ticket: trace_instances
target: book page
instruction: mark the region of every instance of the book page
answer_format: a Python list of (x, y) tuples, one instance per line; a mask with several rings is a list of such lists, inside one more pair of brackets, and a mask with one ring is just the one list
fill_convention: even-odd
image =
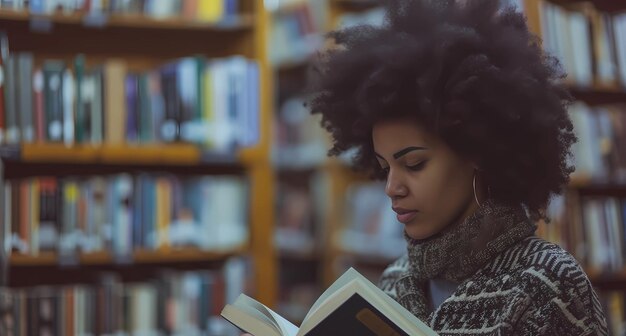
[(281, 330), (282, 335), (287, 336), (295, 336), (297, 333), (299, 328), (266, 306), (244, 294), (241, 294), (234, 304), (238, 305), (242, 304), (247, 306), (252, 307), (262, 313), (266, 317), (270, 320), (277, 330)]
[(352, 280), (356, 278), (360, 275), (357, 271), (351, 268), (341, 276), (325, 291), (322, 294), (315, 302), (303, 320), (305, 321), (326, 301), (329, 297), (347, 284)]
[(220, 315), (237, 327), (248, 333), (251, 333), (257, 335), (278, 336), (282, 336), (281, 333), (267, 317), (260, 312), (249, 306), (242, 306), (238, 307), (233, 305), (227, 304), (222, 311)]

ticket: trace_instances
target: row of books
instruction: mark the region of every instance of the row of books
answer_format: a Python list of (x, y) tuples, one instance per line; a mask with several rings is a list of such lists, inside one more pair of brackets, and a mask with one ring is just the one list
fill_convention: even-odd
[(578, 142), (572, 148), (576, 170), (573, 177), (597, 183), (609, 183), (622, 184), (626, 183), (626, 105), (616, 105), (596, 107), (592, 108), (578, 101), (570, 107), (569, 112), (574, 126), (574, 130), (578, 138)]
[(277, 183), (276, 203), (276, 224), (274, 236), (275, 244), (280, 250), (305, 254), (319, 252), (322, 247), (324, 239), (323, 217), (328, 190), (328, 182), (321, 173), (314, 173), (305, 177), (297, 173), (289, 178), (282, 176)]
[(545, 49), (558, 58), (562, 62), (564, 69), (568, 74), (569, 80), (578, 86), (589, 87), (596, 84), (614, 86), (619, 83), (626, 86), (626, 14), (612, 14), (599, 12), (589, 3), (584, 3), (574, 10), (570, 10), (549, 1), (541, 1), (541, 15), (542, 37)]
[(142, 72), (130, 71), (123, 60), (111, 59), (100, 65), (87, 67), (84, 55), (78, 55), (72, 65), (58, 60), (45, 60), (40, 67), (31, 53), (13, 53), (5, 61), (6, 76), (3, 88), (5, 101), (0, 107), (0, 129), (5, 128), (4, 143), (35, 142), (61, 142), (69, 146), (76, 144), (103, 144), (174, 142), (182, 141), (198, 144), (216, 151), (225, 151), (256, 144), (259, 138), (259, 69), (256, 63), (241, 57), (208, 60), (202, 57), (188, 57), (172, 61), (154, 70)]
[(362, 182), (351, 185), (346, 192), (346, 227), (338, 236), (334, 237), (335, 243), (342, 247), (345, 251), (365, 256), (380, 257), (391, 259), (397, 258), (406, 252), (406, 242), (403, 235), (404, 226), (397, 221), (396, 216), (392, 209), (390, 198), (384, 192), (384, 184), (376, 182)]
[(81, 252), (108, 251), (119, 258), (130, 258), (134, 249), (153, 250), (181, 247), (191, 247), (210, 251), (240, 247), (248, 239), (247, 210), (247, 187), (243, 178), (232, 176), (208, 176), (184, 177), (165, 174), (120, 174), (107, 177), (63, 178), (46, 177), (6, 181), (3, 192), (3, 231), (5, 238), (5, 251), (33, 255), (46, 251), (56, 251), (62, 256), (70, 258)]
[(321, 47), (323, 41), (322, 36), (326, 28), (327, 4), (325, 0), (305, 0), (303, 1), (297, 1), (283, 6), (287, 8), (278, 9), (273, 13), (273, 17), (270, 35), (272, 36), (271, 40), (270, 57), (271, 63), (275, 65), (283, 65), (303, 62), (308, 60), (313, 53)]
[(327, 133), (320, 125), (321, 117), (318, 115), (312, 115), (304, 105), (304, 100), (300, 97), (291, 97), (282, 103), (274, 118), (274, 128), (273, 141), (274, 147), (272, 160), (277, 166), (286, 167), (310, 167), (318, 165), (327, 160), (327, 150), (331, 144)]
[(58, 11), (68, 14), (79, 12), (92, 14), (119, 15), (131, 14), (138, 15), (144, 15), (151, 18), (160, 19), (178, 17), (188, 20), (204, 22), (215, 22), (236, 15), (239, 10), (239, 0), (170, 0), (166, 1), (148, 0), (128, 0), (124, 1), (116, 0), (22, 0), (1, 0), (0, 9), (27, 10), (32, 14), (51, 14)]
[(381, 7), (376, 7), (363, 12), (350, 13), (346, 13), (340, 16), (336, 22), (337, 28), (346, 28), (365, 24), (368, 25), (379, 26), (384, 23), (385, 10)]
[[(384, 185), (377, 182), (356, 182), (348, 187), (345, 195), (345, 199), (337, 202), (344, 204), (342, 226), (333, 229), (332, 242), (327, 242), (346, 252), (358, 255), (392, 259), (401, 256), (406, 250), (406, 244), (403, 233), (403, 226), (398, 223), (389, 198), (384, 192)], [(322, 216), (328, 210), (326, 206), (328, 194), (330, 190), (331, 177), (322, 172), (312, 174), (307, 182), (297, 181), (297, 183), (284, 180), (279, 183), (277, 190), (277, 226), (275, 236), (275, 240), (278, 246), (286, 250), (312, 251), (325, 248), (314, 242), (322, 242), (326, 234)]]
[(238, 331), (218, 315), (226, 303), (231, 302), (241, 293), (248, 290), (247, 279), (248, 266), (245, 260), (233, 259), (226, 262), (224, 269), (217, 271), (184, 271), (163, 270), (159, 276), (142, 282), (125, 283), (115, 274), (103, 274), (98, 284), (69, 285), (61, 287), (7, 288), (0, 290), (0, 335), (127, 335), (239, 335)]
[(538, 235), (549, 241), (556, 243), (570, 252), (584, 265), (587, 270), (593, 273), (613, 273), (624, 269), (626, 257), (625, 231), (626, 233), (626, 199), (613, 197), (589, 196), (585, 195), (580, 198), (568, 197), (559, 197), (552, 200), (547, 212), (551, 220), (548, 224), (540, 223)]

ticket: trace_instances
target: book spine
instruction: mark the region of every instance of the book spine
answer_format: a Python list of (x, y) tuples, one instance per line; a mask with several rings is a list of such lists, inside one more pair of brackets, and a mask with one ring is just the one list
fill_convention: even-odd
[(5, 75), (6, 79), (4, 88), (6, 127), (6, 143), (10, 143), (13, 144), (19, 142), (19, 133), (17, 103), (17, 79), (17, 61), (15, 55), (9, 55), (5, 62)]
[(6, 129), (6, 125), (5, 121), (6, 117), (5, 94), (5, 88), (7, 80), (8, 72), (7, 66), (8, 56), (9, 51), (8, 48), (8, 38), (6, 32), (0, 32), (0, 144), (3, 144), (5, 141)]
[(84, 101), (85, 89), (85, 56), (81, 54), (74, 59), (75, 81), (75, 100), (74, 104), (76, 113), (75, 120), (75, 139), (77, 143), (85, 143), (85, 135), (86, 131), (85, 126), (86, 114)]
[(180, 98), (177, 92), (176, 84), (177, 68), (176, 63), (172, 63), (162, 67), (160, 74), (162, 92), (165, 105), (164, 108), (164, 119), (160, 127), (160, 138), (165, 142), (173, 142), (180, 138), (180, 126), (179, 122), (180, 110)]
[(126, 76), (125, 85), (126, 109), (126, 132), (125, 137), (127, 142), (133, 143), (138, 141), (139, 137), (139, 121), (138, 98), (138, 82), (136, 74), (129, 74)]
[(104, 87), (104, 115), (106, 119), (105, 124), (105, 130), (106, 134), (105, 139), (108, 144), (115, 145), (119, 145), (124, 143), (126, 128), (126, 118), (127, 113), (126, 109), (124, 87), (124, 83), (126, 75), (126, 68), (124, 63), (120, 60), (110, 60), (105, 64)]
[(34, 61), (32, 53), (19, 53), (17, 59), (18, 65), (17, 63), (18, 70), (17, 72), (19, 84), (18, 91), (20, 132), (22, 142), (33, 142), (34, 138), (33, 105), (33, 85), (32, 81), (33, 75), (33, 67)]
[(45, 115), (44, 92), (44, 77), (43, 73), (41, 69), (36, 69), (33, 75), (33, 89), (34, 107), (35, 139), (40, 142), (46, 140), (46, 120)]
[(59, 142), (63, 140), (63, 109), (62, 86), (62, 73), (64, 69), (64, 65), (62, 63), (54, 61), (49, 61), (44, 63), (43, 67), (44, 79), (44, 94), (46, 122), (46, 140), (52, 142)]
[(90, 123), (91, 143), (95, 145), (103, 144), (104, 136), (107, 127), (104, 118), (105, 108), (104, 99), (105, 95), (104, 90), (105, 87), (104, 82), (104, 75), (102, 67), (98, 67), (93, 72), (93, 100), (90, 105), (91, 107)]
[(74, 75), (71, 69), (67, 68), (63, 71), (62, 88), (62, 97), (63, 101), (62, 105), (63, 111), (63, 141), (66, 146), (71, 146), (75, 140), (75, 95), (76, 87)]

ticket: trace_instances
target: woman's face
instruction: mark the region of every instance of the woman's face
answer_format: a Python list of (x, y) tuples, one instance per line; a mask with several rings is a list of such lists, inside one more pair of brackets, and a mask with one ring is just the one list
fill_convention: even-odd
[(456, 154), (438, 137), (424, 130), (412, 120), (401, 119), (377, 123), (373, 129), (373, 143), (376, 156), (381, 168), (387, 173), (385, 192), (391, 198), (393, 208), (397, 215), (398, 221), (404, 224), (406, 233), (413, 239), (426, 239), (438, 233), (447, 226), (461, 221), (474, 212), (477, 208), (473, 190), (474, 165)]

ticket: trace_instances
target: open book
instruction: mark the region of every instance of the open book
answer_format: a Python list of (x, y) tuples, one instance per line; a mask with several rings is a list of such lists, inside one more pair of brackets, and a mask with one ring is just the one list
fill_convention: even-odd
[(390, 336), (405, 336), (437, 335), (434, 331), (351, 267), (321, 295), (307, 314), (299, 328), (259, 302), (243, 294), (238, 297), (235, 302), (224, 307), (221, 314), (224, 318), (239, 328), (256, 336), (328, 336), (339, 335)]

